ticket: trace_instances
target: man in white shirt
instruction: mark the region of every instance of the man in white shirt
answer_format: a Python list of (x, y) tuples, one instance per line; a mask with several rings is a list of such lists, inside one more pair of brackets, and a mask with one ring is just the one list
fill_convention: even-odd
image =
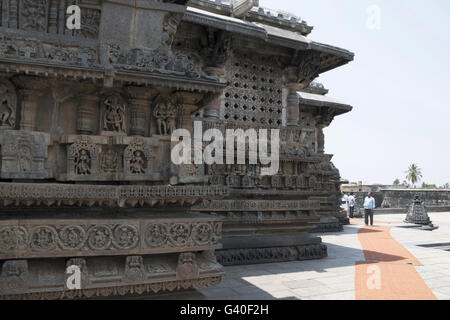
[(373, 197), (371, 192), (369, 192), (367, 198), (366, 196), (364, 200), (365, 218), (365, 223), (367, 227), (369, 224), (369, 217), (370, 219), (370, 225), (373, 226), (373, 220), (374, 210), (376, 206), (375, 201), (375, 200)]
[(341, 208), (347, 215), (348, 211), (348, 196), (343, 192), (342, 191), (341, 204)]
[(349, 212), (350, 219), (354, 217), (354, 211), (355, 207), (356, 199), (353, 192), (352, 192), (348, 198)]

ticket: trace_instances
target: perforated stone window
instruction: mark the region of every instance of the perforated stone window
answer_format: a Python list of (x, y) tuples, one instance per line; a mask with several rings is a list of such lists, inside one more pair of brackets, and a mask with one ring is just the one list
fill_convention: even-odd
[(228, 86), (224, 93), (225, 97), (223, 105), (223, 120), (228, 121), (243, 123), (251, 125), (272, 126), (282, 126), (282, 74), (280, 68), (269, 61), (269, 59), (259, 58), (257, 59), (244, 56), (240, 56), (228, 61), (226, 68), (228, 82)]

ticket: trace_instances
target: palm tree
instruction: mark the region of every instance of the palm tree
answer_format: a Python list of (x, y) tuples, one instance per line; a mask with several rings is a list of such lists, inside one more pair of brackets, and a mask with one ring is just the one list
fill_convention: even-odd
[(415, 188), (415, 184), (421, 180), (422, 176), (422, 172), (420, 168), (415, 164), (411, 164), (406, 172), (406, 175), (407, 173), (406, 179), (412, 183)]

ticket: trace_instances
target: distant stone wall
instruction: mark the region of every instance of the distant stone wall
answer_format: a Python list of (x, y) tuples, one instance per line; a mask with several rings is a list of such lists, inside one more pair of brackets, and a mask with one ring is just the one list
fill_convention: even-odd
[[(369, 193), (365, 192), (354, 192), (354, 193), (356, 200), (356, 206), (362, 208), (364, 203), (364, 199), (367, 195)], [(383, 202), (384, 195), (380, 192), (372, 192), (372, 194), (375, 199), (376, 207), (381, 207), (381, 205)]]
[(450, 190), (446, 190), (432, 189), (434, 190), (415, 189), (389, 190), (386, 189), (379, 192), (383, 194), (382, 208), (405, 208), (409, 206), (417, 194), (420, 197), (422, 201), (424, 201), (426, 206), (434, 206), (432, 207), (441, 206), (450, 206)]

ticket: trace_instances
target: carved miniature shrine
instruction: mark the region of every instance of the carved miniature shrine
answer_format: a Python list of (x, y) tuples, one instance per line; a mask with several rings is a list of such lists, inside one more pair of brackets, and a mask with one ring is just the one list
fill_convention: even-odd
[[(339, 173), (324, 150), (324, 128), (330, 125), (334, 117), (351, 110), (350, 106), (339, 103), (326, 96), (327, 90), (312, 81), (321, 74), (354, 60), (352, 52), (312, 41), (307, 37), (313, 28), (297, 17), (258, 7), (256, 1), (238, 1), (239, 5), (225, 1), (181, 0), (81, 0), (73, 2), (81, 7), (81, 30), (66, 29), (67, 7), (72, 0), (2, 0), (0, 4), (0, 298), (49, 299), (69, 299), (102, 296), (157, 293), (219, 284), (223, 273), (222, 265), (260, 263), (323, 258), (327, 248), (311, 231), (339, 231)], [(261, 176), (261, 165), (175, 165), (171, 163), (172, 133), (180, 127), (192, 131), (194, 121), (202, 121), (204, 128), (231, 129), (265, 128), (281, 130), (280, 169), (275, 176)], [(76, 265), (81, 271), (81, 289), (68, 289), (66, 268)]]

